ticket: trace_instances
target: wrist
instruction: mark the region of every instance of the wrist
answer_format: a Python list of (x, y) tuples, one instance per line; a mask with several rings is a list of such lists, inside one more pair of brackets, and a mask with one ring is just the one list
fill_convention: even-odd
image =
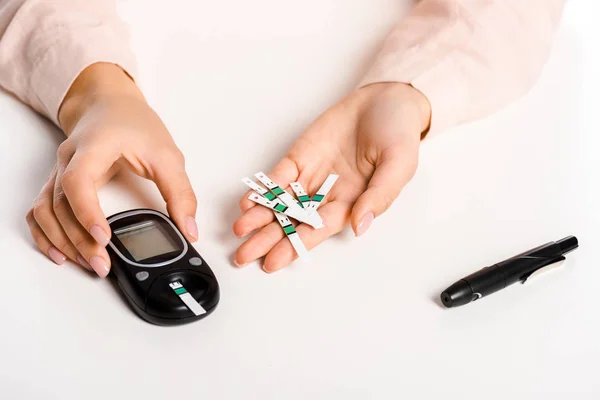
[(73, 128), (90, 107), (102, 99), (118, 96), (136, 97), (143, 99), (143, 95), (135, 83), (124, 70), (115, 64), (105, 63), (96, 63), (89, 66), (80, 73), (69, 89), (63, 100), (58, 113), (58, 119), (60, 126), (68, 137)]
[(393, 98), (397, 104), (414, 117), (411, 124), (418, 133), (421, 139), (425, 137), (429, 129), (431, 118), (431, 106), (426, 96), (421, 92), (409, 84), (396, 82), (383, 82), (365, 86), (359, 89), (359, 92), (364, 92), (370, 103), (376, 102), (380, 99), (389, 98)]

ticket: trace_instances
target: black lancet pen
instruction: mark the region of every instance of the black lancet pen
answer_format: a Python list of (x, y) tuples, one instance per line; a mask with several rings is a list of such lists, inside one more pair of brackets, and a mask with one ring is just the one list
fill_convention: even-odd
[(449, 308), (464, 305), (493, 293), (519, 281), (524, 282), (534, 273), (558, 263), (562, 263), (565, 259), (564, 255), (578, 247), (578, 239), (572, 235), (555, 242), (551, 242), (535, 248), (496, 264), (482, 269), (458, 281), (441, 293), (441, 300), (444, 306)]

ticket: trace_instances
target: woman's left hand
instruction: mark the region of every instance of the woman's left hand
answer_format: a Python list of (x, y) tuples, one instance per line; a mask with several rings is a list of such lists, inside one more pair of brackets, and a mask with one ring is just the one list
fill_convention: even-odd
[[(313, 248), (331, 236), (337, 234), (350, 223), (357, 237), (366, 232), (373, 220), (387, 210), (416, 172), (421, 135), (428, 127), (431, 113), (429, 104), (424, 95), (410, 85), (399, 83), (380, 83), (358, 89), (319, 117), (298, 139), (286, 155), (268, 175), (284, 189), (288, 189), (291, 182), (299, 181), (310, 195), (316, 192), (328, 174), (335, 173), (341, 176), (318, 209), (326, 227), (316, 230), (304, 223), (295, 228), (308, 250)], [(236, 236), (243, 237), (257, 231), (238, 248), (235, 257), (235, 265), (242, 266), (266, 255), (263, 268), (266, 272), (274, 272), (284, 267), (294, 260), (297, 256), (271, 211), (248, 200), (245, 195), (239, 203), (243, 215), (234, 222), (233, 229)]]

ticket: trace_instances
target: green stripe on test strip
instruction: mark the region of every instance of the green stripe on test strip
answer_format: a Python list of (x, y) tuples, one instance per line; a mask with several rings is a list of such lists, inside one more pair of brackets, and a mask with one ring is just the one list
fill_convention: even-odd
[(282, 189), (278, 186), (277, 186), (270, 190), (275, 194), (278, 195), (280, 195), (284, 193), (283, 189)]
[(283, 228), (283, 229), (287, 236), (288, 235), (296, 232), (296, 231), (293, 225), (288, 225), (284, 227)]
[(306, 195), (303, 195), (298, 197), (299, 201), (305, 203), (303, 202), (307, 202), (310, 201), (310, 197)]
[(270, 201), (274, 200), (277, 197), (272, 193), (268, 192), (263, 195)]
[(288, 209), (288, 207), (280, 203), (279, 203), (274, 206), (275, 210), (276, 210), (283, 213), (284, 212)]
[(184, 287), (175, 289), (174, 288), (174, 292), (178, 295), (180, 295), (186, 293), (187, 291)]
[(324, 197), (323, 195), (315, 194), (312, 199), (312, 201), (322, 202), (320, 201), (322, 201)]

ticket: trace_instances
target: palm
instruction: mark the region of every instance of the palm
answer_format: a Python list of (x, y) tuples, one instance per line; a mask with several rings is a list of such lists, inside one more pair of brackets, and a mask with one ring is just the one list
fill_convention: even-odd
[[(340, 207), (345, 206), (348, 214), (357, 199), (364, 191), (374, 170), (374, 166), (367, 161), (365, 146), (359, 145), (358, 134), (355, 129), (351, 128), (338, 133), (338, 137), (325, 138), (319, 135), (317, 130), (309, 131), (299, 140), (294, 145), (287, 156), (290, 177), (296, 175), (291, 181), (296, 180), (302, 183), (309, 195), (315, 194), (329, 173), (337, 173), (340, 177), (328, 195), (323, 201), (321, 212), (324, 212), (326, 204), (339, 203)], [(282, 184), (288, 184), (289, 182), (282, 182)]]
[[(406, 135), (402, 133), (402, 113), (395, 109), (391, 113), (389, 105), (376, 103), (371, 107), (361, 110), (359, 119), (356, 107), (343, 103), (329, 110), (312, 124), (297, 141), (287, 154), (269, 174), (276, 183), (291, 193), (289, 183), (299, 181), (310, 195), (315, 194), (329, 173), (334, 173), (341, 176), (319, 208), (319, 212), (325, 223), (325, 228), (316, 230), (305, 224), (300, 224), (296, 229), (308, 250), (349, 226), (351, 216), (359, 205), (361, 197), (377, 177), (374, 173), (378, 164), (387, 156), (406, 152)], [(244, 214), (234, 223), (234, 232), (241, 237), (256, 231), (238, 250), (235, 261), (239, 265), (266, 256), (263, 268), (269, 272), (278, 270), (296, 259), (296, 254), (289, 241), (284, 240), (284, 234), (271, 211), (263, 207), (258, 207), (244, 197), (239, 204)]]

